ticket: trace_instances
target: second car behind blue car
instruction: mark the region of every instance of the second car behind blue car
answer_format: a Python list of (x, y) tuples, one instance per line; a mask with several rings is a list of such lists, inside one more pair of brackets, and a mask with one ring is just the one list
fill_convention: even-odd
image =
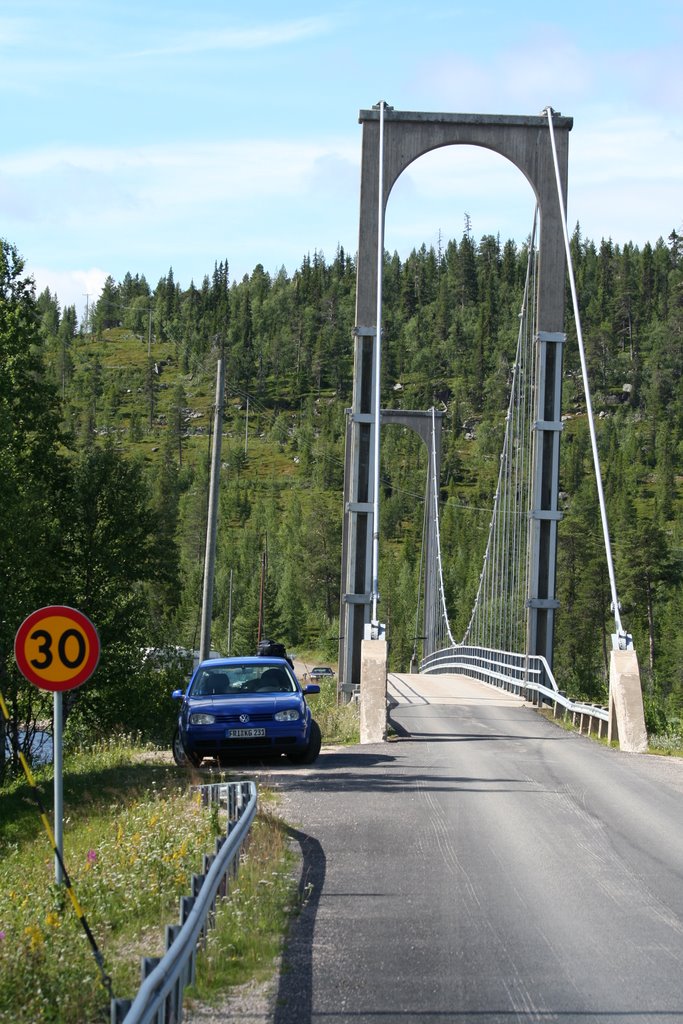
[(321, 742), (320, 730), (306, 702), (305, 695), (319, 693), (321, 688), (315, 683), (302, 688), (285, 658), (256, 657), (214, 659), (202, 662), (195, 671), (185, 693), (176, 690), (172, 696), (182, 700), (174, 748), (175, 759), (180, 762), (183, 754), (192, 765), (199, 766), (203, 758), (212, 758), (226, 764), (239, 755), (285, 754), (294, 763), (312, 763), (319, 754)]

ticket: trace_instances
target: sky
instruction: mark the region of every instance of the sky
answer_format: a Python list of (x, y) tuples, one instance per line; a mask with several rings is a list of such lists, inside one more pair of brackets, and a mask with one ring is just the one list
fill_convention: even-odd
[[(568, 221), (590, 239), (644, 245), (683, 227), (683, 0), (576, 0), (571, 4), (485, 0), (461, 4), (456, 0), (333, 0), (329, 6), (296, 0), (237, 5), (229, 0), (112, 0), (4, 0), (0, 6), (0, 235), (18, 247), (39, 293), (47, 287), (80, 315), (98, 296), (106, 275), (144, 274), (152, 287), (172, 267), (176, 283), (199, 285), (217, 262), (228, 259), (231, 280), (240, 280), (259, 263), (270, 273), (294, 272), (305, 256), (317, 252), (332, 260), (339, 245), (355, 255), (358, 233), (361, 134), (357, 113), (383, 100), (401, 111), (536, 115), (549, 105), (575, 121), (570, 135)], [(488, 233), (523, 243), (532, 228), (533, 197), (523, 176), (504, 158), (475, 147), (448, 147), (422, 157), (403, 173), (389, 198), (384, 247), (404, 258), (415, 246), (462, 238), (467, 216), (475, 240)]]

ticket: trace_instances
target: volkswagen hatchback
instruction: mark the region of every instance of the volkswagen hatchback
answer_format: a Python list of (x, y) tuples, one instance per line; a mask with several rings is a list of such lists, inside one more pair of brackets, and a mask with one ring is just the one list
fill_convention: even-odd
[(203, 758), (213, 758), (224, 764), (240, 755), (256, 755), (285, 754), (294, 763), (312, 763), (320, 752), (321, 740), (320, 730), (312, 715), (304, 696), (321, 692), (319, 685), (312, 683), (303, 688), (285, 658), (257, 656), (253, 657), (216, 659), (202, 662), (193, 674), (186, 692), (174, 690), (173, 697), (182, 701), (174, 745), (174, 756), (179, 764), (184, 758), (192, 765), (199, 766)]

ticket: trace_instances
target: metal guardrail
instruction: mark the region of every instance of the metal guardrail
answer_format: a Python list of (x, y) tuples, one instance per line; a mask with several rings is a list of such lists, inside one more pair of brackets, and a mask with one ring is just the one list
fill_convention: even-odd
[(194, 981), (197, 950), (213, 922), (217, 896), (227, 895), (228, 873), (236, 873), (240, 852), (256, 813), (257, 803), (256, 784), (252, 781), (234, 783), (220, 783), (196, 787), (205, 804), (219, 803), (227, 806), (227, 834), (216, 839), (216, 854), (204, 855), (203, 874), (192, 876), (192, 895), (180, 898), (180, 924), (166, 927), (166, 954), (161, 958), (143, 957), (141, 986), (133, 1000), (115, 999), (110, 1002), (110, 1024), (173, 1024), (182, 1021), (183, 989)]
[(600, 706), (572, 700), (559, 688), (545, 657), (464, 645), (445, 648), (432, 653), (421, 662), (420, 671), (428, 674), (452, 672), (465, 675), (528, 699), (531, 692), (535, 694), (537, 704), (552, 704), (556, 718), (558, 706), (571, 714), (573, 723), (579, 725), (579, 731), (596, 732), (601, 738), (605, 724), (609, 722), (609, 709)]

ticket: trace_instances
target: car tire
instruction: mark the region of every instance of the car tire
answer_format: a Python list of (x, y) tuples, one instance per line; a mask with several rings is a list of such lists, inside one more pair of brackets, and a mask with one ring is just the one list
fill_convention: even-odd
[(309, 742), (307, 746), (303, 751), (288, 753), (287, 756), (292, 763), (299, 764), (312, 764), (316, 759), (320, 752), (322, 739), (319, 725), (315, 720), (311, 720), (311, 725)]
[(179, 728), (176, 728), (173, 739), (172, 746), (173, 757), (176, 765), (183, 768), (192, 767), (199, 768), (202, 759), (196, 755), (191, 755), (187, 753), (182, 743)]

